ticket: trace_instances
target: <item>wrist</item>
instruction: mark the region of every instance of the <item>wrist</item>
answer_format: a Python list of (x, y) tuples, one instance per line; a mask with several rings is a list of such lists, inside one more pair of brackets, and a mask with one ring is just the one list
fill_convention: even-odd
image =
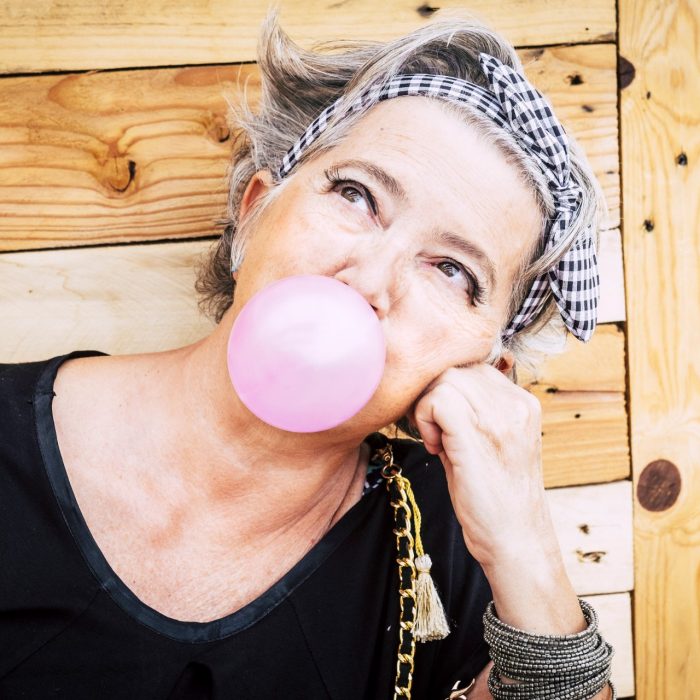
[(553, 530), (544, 530), (539, 533), (525, 537), (512, 537), (502, 541), (493, 540), (481, 546), (470, 545), (467, 535), (462, 532), (470, 552), (480, 564), (485, 573), (491, 570), (495, 574), (499, 572), (518, 571), (526, 571), (536, 567), (542, 570), (550, 569), (559, 571), (563, 566), (563, 560), (559, 542)]
[(555, 554), (536, 556), (512, 556), (494, 560), (482, 567), (490, 586), (495, 607), (499, 618), (506, 623), (525, 631), (537, 634), (568, 634), (578, 632), (585, 628), (585, 621), (581, 612), (579, 599), (567, 574), (559, 550)]

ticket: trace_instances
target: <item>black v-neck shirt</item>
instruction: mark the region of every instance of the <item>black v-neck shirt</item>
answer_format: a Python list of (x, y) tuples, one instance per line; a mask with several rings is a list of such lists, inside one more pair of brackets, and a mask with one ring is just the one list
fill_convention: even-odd
[[(92, 537), (73, 494), (59, 450), (51, 406), (55, 376), (61, 363), (71, 358), (107, 354), (84, 349), (40, 361), (0, 365), (0, 698), (87, 700), (264, 699), (270, 698), (355, 700), (393, 698), (398, 642), (399, 600), (393, 513), (375, 464), (362, 497), (303, 558), (265, 592), (234, 613), (208, 623), (179, 621), (161, 614), (138, 599), (111, 568)], [(444, 471), (438, 457), (429, 454), (419, 442), (395, 438), (392, 443), (396, 460), (411, 481), (422, 515), (424, 548), (433, 557), (433, 575), (453, 631), (444, 640), (416, 644), (412, 699), (443, 700), (458, 680), (465, 686), (489, 661), (481, 617), (492, 594), (482, 569), (468, 551), (450, 501)]]

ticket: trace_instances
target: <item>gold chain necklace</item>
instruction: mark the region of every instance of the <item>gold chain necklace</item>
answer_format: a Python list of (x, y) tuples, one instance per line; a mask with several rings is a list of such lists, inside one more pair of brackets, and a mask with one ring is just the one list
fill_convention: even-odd
[[(449, 632), (444, 610), (430, 575), (431, 559), (424, 551), (420, 534), (421, 516), (408, 478), (402, 475), (400, 466), (395, 464), (391, 442), (375, 450), (374, 458), (382, 461), (381, 475), (385, 480), (394, 514), (395, 527), (393, 531), (396, 537), (400, 604), (399, 635), (394, 698), (410, 698), (414, 669), (415, 639), (421, 642), (444, 638)], [(412, 524), (415, 523), (415, 538)]]

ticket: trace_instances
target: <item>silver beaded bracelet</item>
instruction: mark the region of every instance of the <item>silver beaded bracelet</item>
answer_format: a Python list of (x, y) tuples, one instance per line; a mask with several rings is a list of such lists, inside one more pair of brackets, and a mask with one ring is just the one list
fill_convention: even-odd
[[(494, 663), (488, 678), (488, 689), (495, 700), (586, 700), (595, 696), (608, 683), (612, 690), (612, 700), (617, 700), (616, 690), (610, 678), (613, 647), (602, 638), (598, 631), (598, 619), (594, 608), (587, 602), (579, 598), (581, 609), (588, 625), (586, 629), (578, 633), (566, 635), (535, 635), (508, 625), (496, 617), (494, 601), (490, 601), (483, 616), (484, 626), (484, 638), (489, 645), (491, 658)], [(519, 683), (507, 684), (500, 679), (501, 674)]]

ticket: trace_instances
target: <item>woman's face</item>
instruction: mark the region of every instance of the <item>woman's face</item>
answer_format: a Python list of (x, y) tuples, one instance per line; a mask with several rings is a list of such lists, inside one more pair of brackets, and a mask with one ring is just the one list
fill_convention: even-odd
[[(268, 284), (286, 276), (302, 274), (326, 275), (348, 284), (373, 306), (384, 330), (387, 348), (385, 372), (376, 393), (357, 417), (383, 426), (404, 415), (424, 388), (448, 367), (473, 364), (485, 360), (506, 321), (505, 314), (518, 264), (535, 243), (541, 226), (535, 199), (500, 152), (469, 126), (422, 96), (380, 101), (353, 127), (342, 144), (294, 168), (283, 191), (260, 218), (247, 243), (245, 258), (236, 278), (233, 318), (253, 295)], [(241, 219), (270, 180), (263, 170), (252, 179), (242, 200)], [(334, 184), (327, 177), (340, 179)]]

